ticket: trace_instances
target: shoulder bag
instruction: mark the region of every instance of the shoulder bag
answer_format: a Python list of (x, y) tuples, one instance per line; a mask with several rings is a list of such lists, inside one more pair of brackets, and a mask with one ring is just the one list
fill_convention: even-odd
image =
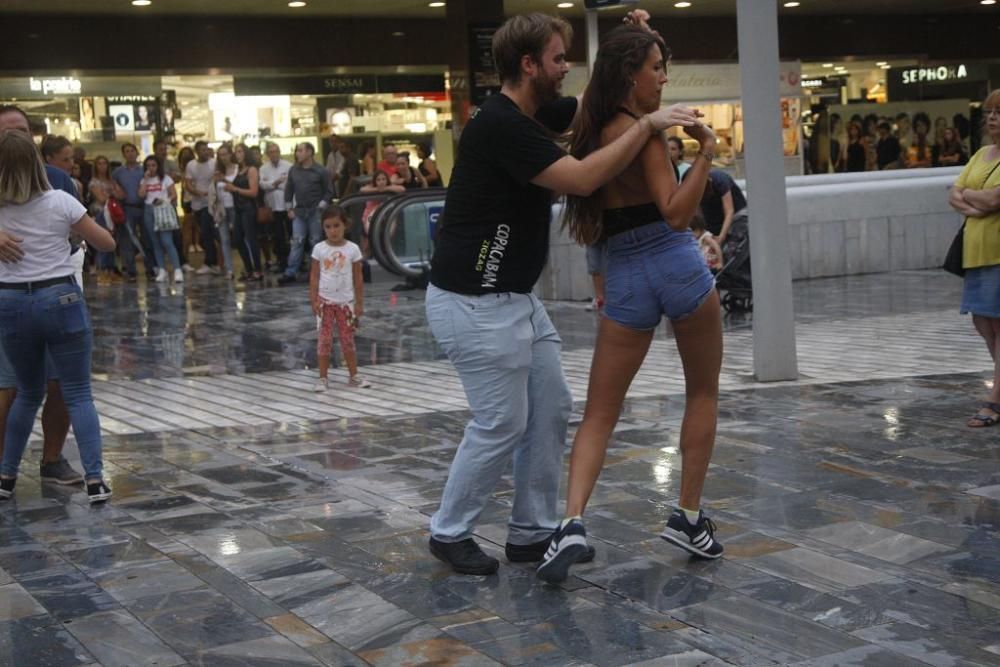
[[(963, 257), (965, 222), (963, 223), (948, 249), (942, 268), (946, 271), (960, 277), (964, 277), (966, 271), (963, 266)], [(983, 183), (983, 188), (999, 166), (1000, 168), (1000, 161), (991, 169)]]

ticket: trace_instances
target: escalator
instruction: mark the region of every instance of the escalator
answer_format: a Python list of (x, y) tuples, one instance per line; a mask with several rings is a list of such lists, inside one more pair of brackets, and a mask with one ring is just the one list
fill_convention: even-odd
[(434, 247), (434, 239), (437, 223), (444, 206), (446, 188), (426, 188), (407, 191), (403, 193), (359, 193), (345, 198), (339, 202), (353, 223), (350, 235), (351, 240), (361, 244), (362, 230), (367, 227), (368, 235), (367, 252), (386, 270), (404, 279), (408, 285), (415, 287), (425, 287)]

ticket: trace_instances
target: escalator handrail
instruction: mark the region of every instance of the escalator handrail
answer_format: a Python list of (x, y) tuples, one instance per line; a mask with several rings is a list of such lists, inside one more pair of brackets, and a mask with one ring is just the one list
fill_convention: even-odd
[[(448, 188), (437, 187), (409, 190), (390, 198), (375, 210), (369, 223), (369, 236), (373, 252), (379, 264), (391, 272), (402, 277), (415, 277), (420, 272), (402, 266), (392, 253), (386, 251), (385, 244), (385, 235), (389, 223), (404, 207), (412, 204), (439, 201), (443, 203)], [(429, 264), (429, 256), (424, 264)]]

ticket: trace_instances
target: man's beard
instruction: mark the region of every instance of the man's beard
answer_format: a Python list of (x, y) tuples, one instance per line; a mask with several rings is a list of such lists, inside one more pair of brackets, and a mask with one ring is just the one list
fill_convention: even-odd
[(560, 80), (549, 76), (542, 72), (540, 75), (532, 80), (532, 90), (539, 105), (545, 105), (555, 101), (559, 98), (559, 90)]

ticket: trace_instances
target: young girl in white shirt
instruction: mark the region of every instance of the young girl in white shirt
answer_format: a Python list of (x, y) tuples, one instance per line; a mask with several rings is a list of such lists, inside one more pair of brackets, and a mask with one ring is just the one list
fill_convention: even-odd
[(46, 390), (45, 354), (47, 349), (56, 368), (85, 471), (86, 489), (91, 503), (103, 502), (111, 498), (111, 490), (103, 480), (102, 445), (99, 419), (91, 392), (92, 331), (88, 311), (75, 276), (75, 269), (67, 239), (73, 232), (99, 251), (112, 252), (116, 245), (110, 233), (96, 223), (79, 201), (64, 192), (51, 189), (38, 150), (27, 132), (10, 131), (0, 134), (0, 230), (22, 239), (23, 260), (15, 263), (0, 263), (0, 341), (15, 371), (18, 392), (7, 416), (2, 463), (0, 467), (0, 501), (13, 496), (20, 463)]
[(312, 251), (310, 279), (310, 298), (313, 311), (319, 321), (319, 331), (317, 351), (319, 371), (319, 378), (314, 388), (318, 393), (328, 388), (328, 372), (333, 336), (333, 325), (337, 325), (342, 351), (349, 373), (349, 386), (365, 388), (371, 384), (358, 375), (354, 335), (358, 320), (363, 315), (363, 284), (362, 269), (363, 255), (358, 245), (345, 239), (345, 235), (350, 226), (349, 218), (339, 206), (332, 205), (325, 209), (322, 219), (325, 240), (315, 245)]
[[(179, 227), (179, 222), (174, 209), (172, 216), (173, 223), (162, 225), (157, 229), (156, 216), (158, 207), (176, 207), (176, 192), (173, 181), (170, 176), (165, 174), (163, 163), (154, 156), (149, 156), (143, 161), (144, 175), (138, 188), (138, 195), (145, 200), (144, 214), (146, 218), (144, 226), (146, 230), (152, 230), (151, 244), (153, 248), (157, 267), (156, 283), (167, 282), (168, 276), (165, 266), (165, 251), (174, 270), (173, 275), (174, 283), (182, 283), (184, 278), (177, 250), (173, 242), (173, 231)], [(171, 212), (167, 209), (163, 209), (166, 218)]]

